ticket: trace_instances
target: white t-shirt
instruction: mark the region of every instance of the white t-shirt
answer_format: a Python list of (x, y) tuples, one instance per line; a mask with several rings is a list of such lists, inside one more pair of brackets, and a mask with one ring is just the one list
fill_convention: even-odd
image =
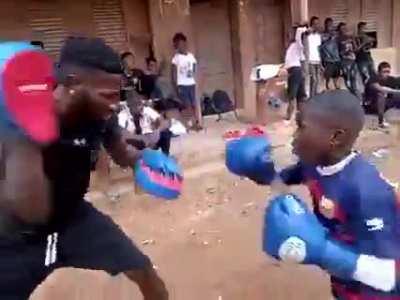
[(321, 46), (322, 42), (321, 35), (318, 33), (312, 33), (308, 35), (308, 41), (309, 59), (310, 63), (320, 63), (321, 61), (320, 53), (319, 48)]
[[(142, 112), (142, 116), (139, 121), (140, 126), (142, 130), (142, 134), (148, 134), (153, 132), (153, 124), (156, 120), (160, 118), (160, 114), (156, 111), (150, 107), (145, 106)], [(124, 107), (124, 109), (118, 114), (119, 125), (123, 128), (132, 133), (135, 133), (136, 128), (134, 122), (133, 117), (128, 107)]]
[(289, 46), (286, 52), (285, 61), (285, 68), (290, 69), (288, 68), (295, 67), (301, 67), (302, 53), (303, 55), (303, 49), (298, 43), (294, 42), (289, 45)]
[(194, 67), (197, 62), (193, 54), (191, 53), (184, 54), (176, 53), (172, 60), (172, 64), (176, 66), (177, 72), (177, 84), (180, 86), (191, 86), (196, 84), (195, 80), (194, 75), (195, 70)]

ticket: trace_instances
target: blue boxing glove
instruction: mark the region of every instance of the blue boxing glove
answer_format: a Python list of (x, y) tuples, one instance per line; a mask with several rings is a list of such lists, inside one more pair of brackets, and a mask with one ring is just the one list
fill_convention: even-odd
[(271, 158), (271, 145), (268, 139), (264, 136), (245, 136), (238, 139), (227, 142), (226, 147), (226, 165), (229, 171), (236, 175), (246, 177), (254, 181), (259, 184), (269, 185), (275, 177), (276, 174), (274, 164)]
[(140, 188), (141, 188), (146, 192), (154, 196), (169, 200), (175, 199), (180, 196), (182, 188), (183, 176), (180, 168), (174, 159), (158, 151), (149, 149), (144, 149), (142, 156), (135, 165), (134, 171), (135, 179)]
[(351, 280), (355, 271), (356, 271), (358, 256), (349, 249), (329, 239), (327, 230), (320, 224), (316, 217), (307, 207), (304, 203), (294, 195), (289, 194), (279, 196), (273, 199), (266, 211), (264, 222), (263, 237), (263, 250), (268, 254), (282, 261), (292, 261), (297, 263), (317, 265), (331, 274), (337, 277), (347, 280)]

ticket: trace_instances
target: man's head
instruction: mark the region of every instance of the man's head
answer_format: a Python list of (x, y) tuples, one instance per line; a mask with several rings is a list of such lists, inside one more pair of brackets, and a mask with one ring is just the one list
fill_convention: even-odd
[(325, 31), (328, 32), (332, 32), (334, 30), (334, 26), (333, 19), (329, 17), (325, 19), (324, 23)]
[(385, 79), (389, 77), (391, 74), (391, 65), (387, 62), (383, 62), (379, 64), (378, 68), (378, 72), (379, 76), (381, 79)]
[(362, 34), (366, 32), (366, 28), (367, 24), (366, 22), (359, 22), (357, 26), (358, 34)]
[(341, 159), (351, 151), (354, 143), (363, 127), (364, 123), (364, 113), (360, 103), (359, 99), (349, 92), (344, 90), (324, 92), (312, 98), (306, 104), (301, 112), (297, 115), (297, 130), (294, 136), (293, 147), (294, 153), (298, 155), (301, 161), (309, 164), (318, 165), (326, 165), (334, 163)]
[(320, 21), (318, 17), (314, 16), (310, 19), (310, 26), (313, 31), (318, 31), (320, 26)]
[(72, 126), (77, 122), (96, 120), (103, 120), (109, 118), (112, 114), (117, 109), (120, 98), (121, 67), (118, 54), (101, 39), (93, 38), (68, 38), (61, 51), (60, 59), (57, 77), (58, 85), (54, 93), (59, 112), (62, 120)]
[(337, 27), (337, 30), (340, 35), (347, 35), (348, 33), (347, 24), (343, 22), (340, 22)]
[(146, 57), (146, 61), (147, 71), (151, 74), (158, 74), (158, 65), (157, 60), (153, 57), (148, 57), (147, 59)]
[(122, 66), (125, 71), (130, 71), (134, 69), (135, 67), (135, 57), (132, 52), (125, 52), (121, 54), (121, 62)]
[(187, 37), (182, 33), (177, 33), (173, 38), (173, 43), (174, 47), (178, 52), (182, 54), (186, 54), (187, 52)]

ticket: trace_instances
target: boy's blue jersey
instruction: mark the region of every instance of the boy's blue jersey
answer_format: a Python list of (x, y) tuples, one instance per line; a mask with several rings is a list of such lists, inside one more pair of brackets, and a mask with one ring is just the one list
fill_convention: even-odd
[[(281, 171), (281, 177), (286, 184), (306, 184), (311, 194), (315, 213), (320, 221), (330, 232), (333, 238), (341, 241), (351, 246), (356, 253), (376, 256), (380, 258), (400, 259), (400, 235), (399, 212), (400, 207), (396, 194), (394, 186), (384, 178), (378, 170), (357, 153), (353, 153), (336, 165), (327, 167), (317, 167), (307, 166), (301, 163)], [(332, 277), (332, 286), (334, 294), (341, 299), (400, 299), (400, 293), (392, 294), (382, 293), (374, 290), (357, 282), (344, 282)]]

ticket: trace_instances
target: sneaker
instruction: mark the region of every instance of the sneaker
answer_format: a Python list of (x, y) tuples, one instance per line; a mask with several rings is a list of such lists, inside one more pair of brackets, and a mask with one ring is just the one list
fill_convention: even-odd
[(380, 127), (378, 128), (385, 129), (391, 126), (390, 125), (388, 122), (385, 121), (377, 126), (379, 126)]

